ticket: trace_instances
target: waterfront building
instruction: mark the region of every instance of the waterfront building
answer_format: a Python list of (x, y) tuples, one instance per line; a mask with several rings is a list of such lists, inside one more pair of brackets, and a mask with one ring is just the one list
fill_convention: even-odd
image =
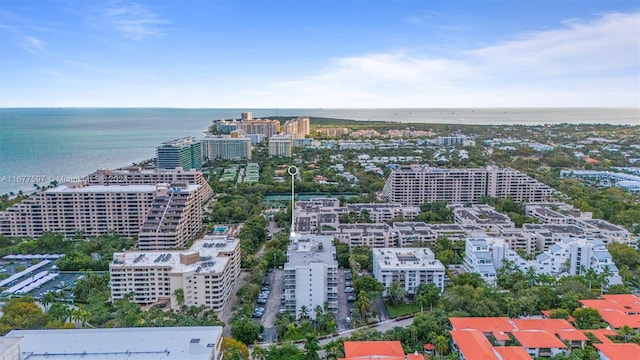
[[(112, 300), (123, 299), (128, 293), (133, 293), (132, 302), (145, 305), (166, 301), (173, 309), (179, 309), (181, 305), (194, 306), (201, 306), (218, 311), (222, 311), (231, 295), (234, 284), (240, 273), (240, 249), (238, 240), (224, 236), (207, 236), (194, 242), (188, 250), (138, 251), (128, 251), (115, 253), (109, 267)], [(183, 304), (176, 298), (177, 290), (183, 293)]]
[(223, 119), (221, 120), (214, 121), (215, 127), (217, 132), (221, 134), (229, 134), (232, 132), (237, 130), (239, 126), (239, 124), (235, 119), (228, 121)]
[(314, 309), (318, 306), (323, 307), (327, 305), (330, 310), (337, 311), (338, 305), (338, 264), (336, 260), (336, 250), (333, 244), (333, 236), (305, 235), (295, 234), (291, 239), (287, 252), (287, 261), (284, 267), (285, 308), (299, 317), (302, 306), (307, 309), (310, 317), (315, 318)]
[(239, 123), (238, 130), (240, 130), (245, 134), (262, 134), (266, 137), (270, 137), (275, 135), (280, 132), (280, 122), (277, 120), (271, 120), (255, 119), (253, 120), (249, 120), (243, 121)]
[(300, 117), (286, 121), (283, 127), (285, 134), (291, 134), (293, 139), (304, 139), (310, 132), (310, 122), (309, 117)]
[(476, 203), (482, 196), (503, 197), (510, 197), (517, 201), (531, 201), (538, 202), (545, 201), (553, 195), (551, 188), (513, 169), (490, 166), (482, 168), (448, 169), (427, 167), (418, 165), (400, 167), (391, 171), (383, 189), (383, 194), (389, 201), (409, 206), (417, 206), (424, 202), (447, 201), (451, 203)]
[(242, 111), (241, 116), (242, 121), (246, 121), (253, 120), (253, 117), (252, 112), (243, 112)]
[(268, 142), (269, 150), (269, 157), (291, 157), (292, 153), (293, 143), (291, 134), (282, 134), (269, 137), (269, 144)]
[(428, 248), (377, 248), (373, 250), (373, 277), (385, 286), (385, 294), (393, 281), (398, 281), (403, 287), (406, 293), (410, 295), (415, 294), (415, 288), (422, 284), (435, 284), (443, 293), (444, 289), (445, 267), (440, 261), (435, 259), (433, 252)]
[(252, 153), (252, 143), (249, 137), (228, 135), (220, 135), (216, 136), (207, 136), (201, 139), (203, 157), (205, 161), (226, 160), (236, 160), (251, 159)]
[(45, 359), (54, 359), (83, 360), (88, 358), (97, 360), (104, 359), (122, 360), (128, 359), (205, 360), (222, 360), (222, 326), (201, 326), (199, 327), (152, 327), (83, 329), (13, 330), (6, 335), (0, 338), (0, 359), (12, 360)]
[(212, 195), (212, 190), (199, 172), (178, 170), (140, 170), (136, 168), (118, 170), (99, 170), (87, 177), (87, 181), (83, 183), (67, 183), (35, 194), (0, 213), (0, 235), (20, 237), (39, 237), (45, 232), (63, 233), (66, 237), (80, 236), (96, 236), (112, 232), (128, 237), (138, 237), (144, 241), (139, 245), (146, 246), (144, 239), (154, 238), (154, 247), (163, 244), (169, 247), (179, 246), (195, 236), (202, 226), (202, 206)]
[(202, 170), (202, 151), (200, 142), (193, 137), (187, 137), (170, 141), (164, 143), (156, 149), (157, 157), (157, 169), (174, 169), (179, 167), (185, 169), (191, 169)]

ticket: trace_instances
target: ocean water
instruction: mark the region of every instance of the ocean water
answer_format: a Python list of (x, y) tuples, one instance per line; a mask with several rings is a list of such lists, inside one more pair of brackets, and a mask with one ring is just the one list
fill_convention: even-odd
[(68, 109), (33, 108), (29, 109), (0, 109), (0, 194), (33, 190), (33, 184), (46, 185), (54, 180), (59, 181), (83, 177), (99, 168), (117, 168), (154, 157), (156, 146), (165, 141), (186, 136), (200, 137), (213, 120), (239, 118), (242, 111), (251, 111), (255, 117), (276, 116), (312, 116), (366, 120), (423, 123), (490, 124), (504, 125), (511, 124), (583, 123), (598, 123), (640, 125), (640, 108), (628, 108), (519, 109), (513, 108), (497, 109), (274, 109), (126, 109), (72, 108)]

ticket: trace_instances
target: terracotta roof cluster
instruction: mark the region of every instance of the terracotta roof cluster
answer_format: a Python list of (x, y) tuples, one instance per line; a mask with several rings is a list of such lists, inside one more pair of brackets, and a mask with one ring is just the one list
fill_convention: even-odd
[[(510, 319), (506, 317), (484, 317), (480, 318), (449, 318), (454, 330), (450, 331), (456, 345), (466, 360), (533, 359), (527, 350), (542, 349), (556, 349), (560, 351), (568, 348), (563, 341), (574, 341), (585, 342), (589, 339), (585, 334), (577, 330), (567, 321), (563, 319)], [(516, 339), (520, 346), (495, 346), (489, 341), (488, 336), (492, 336), (498, 344)]]
[(628, 326), (634, 329), (640, 329), (640, 297), (630, 294), (620, 294), (616, 295), (602, 295), (602, 299), (592, 300), (579, 300), (584, 307), (590, 307), (598, 310), (603, 320), (609, 324), (613, 328), (617, 329), (624, 326)]
[(405, 355), (400, 341), (345, 341), (344, 344), (345, 358), (339, 358), (339, 360), (395, 360), (424, 360), (424, 356), (421, 354), (411, 354)]

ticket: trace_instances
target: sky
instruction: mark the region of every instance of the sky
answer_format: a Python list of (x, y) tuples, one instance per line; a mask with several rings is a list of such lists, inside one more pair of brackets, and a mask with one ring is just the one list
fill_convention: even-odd
[(595, 0), (503, 0), (468, 1), (444, 0), (252, 0), (155, 0), (151, 1), (65, 0), (0, 0), (0, 107), (166, 107), (189, 108), (405, 108), (490, 107), (640, 107), (640, 5), (639, 1)]

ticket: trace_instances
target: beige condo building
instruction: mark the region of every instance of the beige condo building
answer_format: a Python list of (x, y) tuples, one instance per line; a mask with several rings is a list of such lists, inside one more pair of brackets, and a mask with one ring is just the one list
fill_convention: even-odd
[(128, 251), (114, 254), (113, 260), (110, 265), (110, 281), (112, 300), (120, 299), (130, 293), (134, 294), (131, 301), (140, 304), (151, 304), (167, 300), (173, 309), (180, 308), (178, 293), (182, 292), (184, 306), (201, 306), (218, 311), (223, 310), (231, 294), (234, 284), (240, 273), (240, 249), (238, 240), (224, 236), (206, 236), (200, 240), (196, 240), (188, 250), (156, 251)]

